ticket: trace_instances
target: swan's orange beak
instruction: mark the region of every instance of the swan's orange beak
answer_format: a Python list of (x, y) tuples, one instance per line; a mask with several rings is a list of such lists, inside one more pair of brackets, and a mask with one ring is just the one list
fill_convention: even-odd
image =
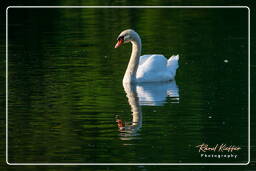
[(124, 41), (125, 40), (122, 39), (118, 40), (118, 41), (115, 46), (115, 48), (117, 48), (123, 44)]

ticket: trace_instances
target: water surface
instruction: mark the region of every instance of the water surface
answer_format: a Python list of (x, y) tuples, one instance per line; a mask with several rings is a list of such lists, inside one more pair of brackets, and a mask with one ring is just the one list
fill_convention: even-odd
[[(247, 156), (248, 80), (247, 9), (9, 9), (9, 55), (9, 71), (8, 75), (9, 85), (9, 162), (14, 163), (76, 162), (81, 163), (182, 163), (195, 162), (199, 163), (220, 162), (244, 163), (248, 160)], [(180, 64), (175, 81), (161, 84), (129, 85), (123, 88), (122, 79), (130, 57), (131, 45), (126, 45), (114, 50), (117, 35), (123, 30), (129, 28), (133, 28), (141, 35), (143, 47), (142, 52), (146, 54), (155, 53), (164, 55), (168, 57), (174, 54), (180, 54)], [(236, 153), (239, 157), (235, 159), (209, 159), (201, 158), (196, 146), (203, 143), (211, 145), (224, 143), (239, 146), (243, 149)], [(118, 118), (126, 125), (125, 130), (119, 130), (117, 122)]]

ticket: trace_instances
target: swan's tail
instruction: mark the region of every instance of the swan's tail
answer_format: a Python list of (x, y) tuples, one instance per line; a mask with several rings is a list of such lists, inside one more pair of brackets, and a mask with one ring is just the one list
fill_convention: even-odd
[(167, 67), (170, 72), (173, 72), (171, 73), (175, 76), (177, 68), (179, 67), (178, 60), (179, 62), (179, 55), (174, 55), (170, 57), (167, 62)]

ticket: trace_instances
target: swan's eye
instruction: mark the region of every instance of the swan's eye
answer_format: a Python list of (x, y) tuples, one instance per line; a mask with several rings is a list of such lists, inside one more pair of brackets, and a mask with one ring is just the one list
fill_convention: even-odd
[(121, 36), (117, 39), (120, 40), (124, 40), (124, 36)]

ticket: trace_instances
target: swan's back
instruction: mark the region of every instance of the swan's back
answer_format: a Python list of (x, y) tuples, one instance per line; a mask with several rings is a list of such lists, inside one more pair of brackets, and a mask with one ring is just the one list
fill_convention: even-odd
[(158, 55), (153, 54), (155, 55), (144, 55), (140, 57), (140, 59), (138, 69), (136, 74), (136, 78), (137, 82), (153, 82), (166, 81), (173, 80), (175, 76), (176, 72), (177, 67), (178, 69), (178, 64), (179, 56), (173, 56), (169, 59), (168, 60), (162, 55)]

